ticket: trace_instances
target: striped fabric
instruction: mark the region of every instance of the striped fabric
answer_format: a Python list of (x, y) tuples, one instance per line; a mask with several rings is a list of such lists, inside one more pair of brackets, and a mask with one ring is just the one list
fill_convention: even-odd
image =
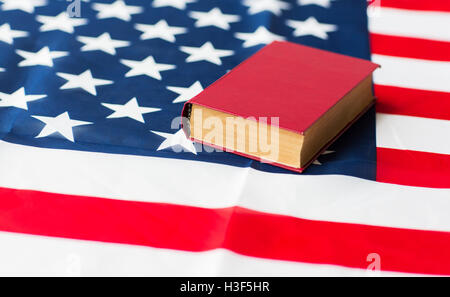
[(36, 147), (0, 140), (0, 247), (0, 275), (111, 275), (184, 276), (359, 276), (450, 275), (450, 140), (448, 136), (450, 132), (450, 4), (445, 0), (426, 1), (414, 0), (382, 0), (370, 15), (369, 26), (372, 42), (373, 60), (382, 66), (375, 79), (378, 101), (376, 121), (377, 153), (377, 181), (342, 175), (298, 175), (267, 172), (254, 169), (189, 160)]
[(450, 7), (448, 1), (419, 1), (381, 0), (381, 7), (374, 11), (369, 23), (369, 29), (371, 33), (373, 60), (383, 66), (375, 77), (376, 91), (379, 101), (377, 108), (377, 180), (383, 182), (422, 187), (443, 188), (450, 188), (450, 122), (450, 30)]

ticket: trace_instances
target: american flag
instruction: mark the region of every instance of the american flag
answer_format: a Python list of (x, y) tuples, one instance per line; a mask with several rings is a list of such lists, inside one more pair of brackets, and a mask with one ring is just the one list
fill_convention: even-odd
[[(0, 0), (0, 275), (102, 275), (221, 276), (380, 275), (450, 274), (450, 65), (450, 3), (446, 0), (376, 0), (369, 3), (363, 0), (88, 0), (80, 1)], [(208, 152), (187, 140), (180, 130), (178, 117), (184, 103), (267, 44), (276, 40), (286, 40), (374, 61), (382, 66), (374, 78), (378, 105), (360, 120), (302, 175), (227, 153)]]

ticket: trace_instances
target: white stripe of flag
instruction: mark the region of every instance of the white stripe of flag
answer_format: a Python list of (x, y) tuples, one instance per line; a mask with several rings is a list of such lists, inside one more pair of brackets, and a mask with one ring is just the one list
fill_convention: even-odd
[(438, 12), (420, 11), (386, 8), (382, 7), (377, 9), (377, 13), (372, 15), (369, 18), (369, 31), (373, 33), (417, 38), (441, 41), (450, 41), (450, 13), (444, 12)]
[(406, 88), (445, 92), (450, 92), (450, 62), (445, 62), (425, 60), (387, 56), (383, 55), (373, 54), (372, 59), (374, 62), (381, 65), (381, 69), (378, 69), (374, 74), (374, 80), (375, 84), (382, 85), (402, 87)]

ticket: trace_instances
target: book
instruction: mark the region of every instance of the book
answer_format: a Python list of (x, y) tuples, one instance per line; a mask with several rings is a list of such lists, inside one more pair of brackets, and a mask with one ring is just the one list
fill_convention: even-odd
[(301, 173), (309, 165), (335, 140), (374, 104), (372, 74), (379, 66), (369, 61), (329, 52), (288, 42), (274, 42), (260, 50), (184, 105), (183, 112), (183, 128), (187, 136), (192, 140), (227, 152), (231, 152)]

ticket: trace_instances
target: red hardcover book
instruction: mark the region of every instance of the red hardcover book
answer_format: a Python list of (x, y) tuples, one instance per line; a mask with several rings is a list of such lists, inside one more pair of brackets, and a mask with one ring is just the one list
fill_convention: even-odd
[(183, 127), (185, 132), (192, 140), (255, 159), (296, 171), (301, 172), (374, 103), (372, 88), (372, 73), (379, 66), (368, 61), (329, 52), (287, 42), (274, 42), (258, 52), (213, 84), (200, 94), (186, 103), (183, 110)]

